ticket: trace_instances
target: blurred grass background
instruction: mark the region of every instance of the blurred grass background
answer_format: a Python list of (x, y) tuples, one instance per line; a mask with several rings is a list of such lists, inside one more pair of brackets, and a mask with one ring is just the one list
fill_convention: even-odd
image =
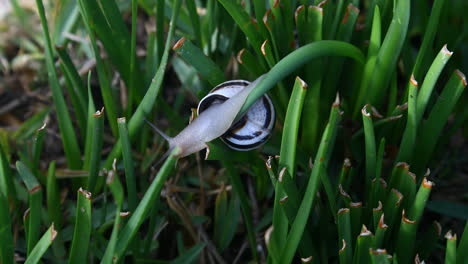
[[(420, 263), (468, 263), (468, 247), (468, 115), (465, 73), (468, 68), (468, 18), (464, 13), (468, 5), (464, 0), (361, 0), (316, 1), (312, 0), (139, 0), (84, 0), (36, 1), (0, 0), (0, 241), (0, 263), (113, 263)], [(230, 79), (253, 80), (265, 72), (267, 76), (251, 94), (241, 112), (267, 91), (271, 95), (278, 117), (270, 141), (261, 149), (242, 153), (230, 150), (217, 139), (210, 144), (210, 155), (203, 161), (204, 151), (176, 161), (172, 155), (161, 165), (154, 165), (167, 149), (167, 144), (142, 122), (146, 116), (172, 137), (187, 125), (192, 107), (216, 85)]]

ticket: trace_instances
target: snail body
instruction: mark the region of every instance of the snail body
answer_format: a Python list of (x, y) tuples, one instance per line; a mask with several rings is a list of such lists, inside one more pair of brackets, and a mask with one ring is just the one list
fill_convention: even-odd
[(247, 97), (253, 89), (264, 76), (261, 76), (252, 82), (237, 80), (225, 82), (217, 86), (205, 97), (200, 102), (197, 109), (198, 115), (194, 120), (177, 135), (173, 138), (166, 135), (156, 127), (152, 125), (155, 130), (169, 142), (169, 152), (176, 147), (179, 149), (177, 157), (184, 157), (208, 147), (206, 143), (222, 136), (222, 140), (230, 147), (237, 150), (250, 150), (261, 146), (267, 139), (273, 126), (275, 117), (273, 105), (270, 99), (265, 95), (256, 102), (239, 121), (234, 123), (236, 117)]

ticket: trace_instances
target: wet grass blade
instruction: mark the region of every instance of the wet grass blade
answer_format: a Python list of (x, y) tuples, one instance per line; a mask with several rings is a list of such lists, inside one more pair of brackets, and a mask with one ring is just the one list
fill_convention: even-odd
[(134, 165), (132, 155), (132, 151), (125, 118), (119, 118), (118, 120), (119, 134), (121, 139), (122, 147), (122, 154), (124, 163), (126, 184), (127, 188), (128, 196), (128, 207), (131, 212), (135, 212), (134, 211), (137, 205), (137, 198), (136, 181), (134, 173)]
[(60, 86), (54, 64), (53, 47), (50, 36), (42, 0), (36, 0), (36, 5), (37, 5), (41, 21), (44, 37), (46, 44), (46, 64), (48, 72), (49, 82), (51, 88), (53, 100), (56, 110), (59, 128), (68, 165), (72, 169), (79, 169), (81, 166), (81, 156), (77, 138), (75, 133), (63, 94)]
[(54, 228), (54, 227), (53, 223), (50, 227), (44, 234), (34, 248), (24, 263), (27, 264), (32, 264), (39, 263), (41, 258), (50, 246), (56, 237), (57, 236), (57, 232)]
[(39, 238), (40, 232), (41, 219), (42, 199), (42, 188), (38, 181), (29, 168), (24, 165), (21, 161), (17, 161), (16, 166), (19, 174), (26, 186), (28, 191), (29, 211), (25, 215), (25, 226), (27, 238), (27, 244), (28, 256), (30, 255)]
[(77, 202), (75, 224), (73, 238), (71, 245), (69, 258), (68, 263), (75, 264), (88, 262), (88, 253), (92, 228), (91, 217), (92, 212), (91, 211), (92, 194), (86, 190), (80, 188), (77, 193)]
[[(165, 182), (169, 176), (171, 171), (173, 170), (176, 158), (173, 154), (171, 154), (164, 163), (156, 176), (154, 181), (152, 182), (138, 206), (127, 223), (123, 228), (120, 233), (119, 238), (116, 245), (114, 257), (116, 261), (121, 261), (125, 253), (127, 248), (146, 217), (151, 209), (154, 205), (158, 198), (163, 187)], [(171, 153), (177, 153), (178, 149), (176, 147)]]

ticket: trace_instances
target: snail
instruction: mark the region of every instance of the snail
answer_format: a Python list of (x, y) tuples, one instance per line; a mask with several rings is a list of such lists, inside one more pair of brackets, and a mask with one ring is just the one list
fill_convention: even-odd
[(270, 98), (266, 95), (257, 100), (249, 109), (238, 121), (234, 122), (236, 117), (247, 97), (253, 89), (263, 77), (263, 75), (252, 82), (242, 80), (233, 80), (222, 83), (213, 88), (208, 95), (201, 100), (197, 108), (198, 117), (196, 118), (175, 137), (170, 137), (166, 135), (155, 126), (148, 122), (153, 129), (169, 142), (169, 151), (163, 156), (163, 160), (176, 146), (180, 150), (175, 155), (179, 158), (184, 157), (208, 147), (206, 143), (220, 137), (232, 149), (244, 151), (251, 150), (259, 147), (264, 144), (269, 137), (275, 121), (275, 113), (273, 105)]

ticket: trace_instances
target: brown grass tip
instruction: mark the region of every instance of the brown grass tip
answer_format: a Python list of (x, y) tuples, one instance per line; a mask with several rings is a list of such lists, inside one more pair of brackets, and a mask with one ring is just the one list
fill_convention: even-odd
[(262, 56), (267, 56), (266, 54), (265, 47), (268, 42), (268, 39), (267, 39), (262, 43), (261, 48), (261, 53), (264, 55)]
[(298, 16), (300, 12), (305, 10), (305, 6), (304, 5), (300, 5), (300, 7), (299, 5), (295, 11), (295, 15), (294, 13), (296, 24), (297, 22)]
[(51, 228), (51, 241), (54, 241), (58, 233), (55, 229), (54, 224), (55, 223), (52, 223)]
[(387, 254), (387, 250), (385, 249), (375, 249), (375, 250), (371, 248), (369, 250), (370, 254), (375, 255), (385, 255)]
[(126, 118), (125, 117), (121, 117), (117, 119), (117, 122), (120, 123), (125, 123), (126, 122)]
[(91, 192), (88, 191), (80, 187), (78, 191), (78, 193), (80, 193), (84, 195), (86, 199), (91, 200), (92, 196)]
[(374, 213), (375, 212), (378, 212), (382, 210), (383, 206), (381, 201), (379, 199), (378, 204), (379, 205), (375, 208), (373, 208)]
[(341, 195), (350, 199), (351, 199), (350, 195), (344, 190), (341, 184), (339, 184), (339, 191)]
[(351, 212), (350, 211), (350, 209), (348, 208), (342, 208), (338, 210), (337, 215), (341, 215), (347, 213)]
[(402, 212), (402, 221), (408, 224), (414, 224), (417, 222), (412, 220), (411, 220), (406, 217), (405, 209), (403, 209)]
[(279, 200), (279, 202), (282, 206), (283, 205), (287, 202), (288, 198), (288, 196), (286, 196), (282, 198)]
[(398, 207), (401, 203), (403, 199), (403, 194), (402, 196), (401, 192), (396, 189), (393, 188), (391, 191), (396, 195), (398, 200), (397, 200), (396, 204)]
[(237, 55), (236, 58), (239, 64), (243, 64), (243, 62), (242, 57), (245, 51), (245, 48), (244, 48), (240, 50)]
[(310, 11), (317, 11), (321, 14), (319, 15), (323, 15), (323, 9), (321, 7), (317, 6), (310, 6), (308, 7)]
[(427, 180), (427, 179), (425, 176), (423, 179), (422, 186), (425, 188), (431, 189), (433, 186), (434, 185), (432, 181)]
[(308, 88), (308, 86), (306, 82), (302, 80), (299, 76), (296, 76), (296, 81), (299, 81), (300, 85), (301, 85), (302, 89), (307, 90)]
[(270, 155), (265, 163), (266, 168), (269, 170), (273, 169), (272, 168), (271, 161), (272, 163), (273, 157), (271, 156)]
[(323, 8), (323, 6), (325, 6), (328, 2), (328, 0), (324, 0), (320, 2), (317, 6), (321, 8)]
[(399, 162), (394, 166), (397, 168), (401, 168), (405, 170), (409, 170), (410, 167), (408, 163), (404, 162)]
[(383, 212), (380, 218), (378, 223), (378, 227), (381, 229), (387, 229), (388, 227), (389, 226), (384, 223), (384, 214)]
[(210, 148), (209, 145), (206, 145), (206, 149), (205, 160), (208, 160), (210, 152)]
[(368, 111), (368, 107), (372, 107), (368, 104), (367, 104), (362, 108), (361, 112), (364, 116), (372, 118), (371, 117), (371, 113), (369, 112)]
[(131, 215), (131, 213), (127, 211), (128, 212), (120, 212), (119, 215), (121, 218), (125, 218)]
[(467, 81), (465, 76), (460, 70), (456, 69), (455, 72), (455, 73), (459, 78), (462, 82), (463, 85), (466, 86), (467, 86)]
[(413, 173), (409, 171), (406, 171), (405, 174), (410, 176), (411, 177), (413, 182), (416, 183), (416, 175)]
[(183, 37), (182, 38), (178, 40), (175, 44), (172, 49), (175, 51), (176, 50), (182, 46), (186, 39), (187, 38)]
[(285, 167), (281, 169), (279, 173), (278, 180), (281, 184), (283, 181), (284, 176), (287, 170), (287, 168)]
[(350, 202), (349, 205), (351, 208), (361, 208), (362, 206), (362, 202)]
[(362, 225), (361, 231), (359, 235), (361, 237), (365, 236), (369, 236), (372, 235), (372, 232), (367, 229), (366, 225)]
[(301, 262), (304, 263), (310, 263), (312, 261), (313, 257), (314, 256), (310, 256), (306, 258), (301, 258)]
[(447, 44), (445, 44), (441, 50), (442, 53), (446, 56), (452, 56), (453, 52), (449, 51), (447, 47)]
[(346, 242), (343, 238), (342, 240), (342, 246), (339, 251), (339, 253), (345, 252), (344, 251), (346, 248)]
[(414, 76), (414, 74), (412, 74), (410, 80), (410, 82), (413, 86), (418, 87), (419, 85), (417, 81)]
[(93, 117), (98, 118), (102, 117), (102, 116), (104, 112), (104, 107), (102, 107), (101, 110), (97, 110), (93, 115)]

